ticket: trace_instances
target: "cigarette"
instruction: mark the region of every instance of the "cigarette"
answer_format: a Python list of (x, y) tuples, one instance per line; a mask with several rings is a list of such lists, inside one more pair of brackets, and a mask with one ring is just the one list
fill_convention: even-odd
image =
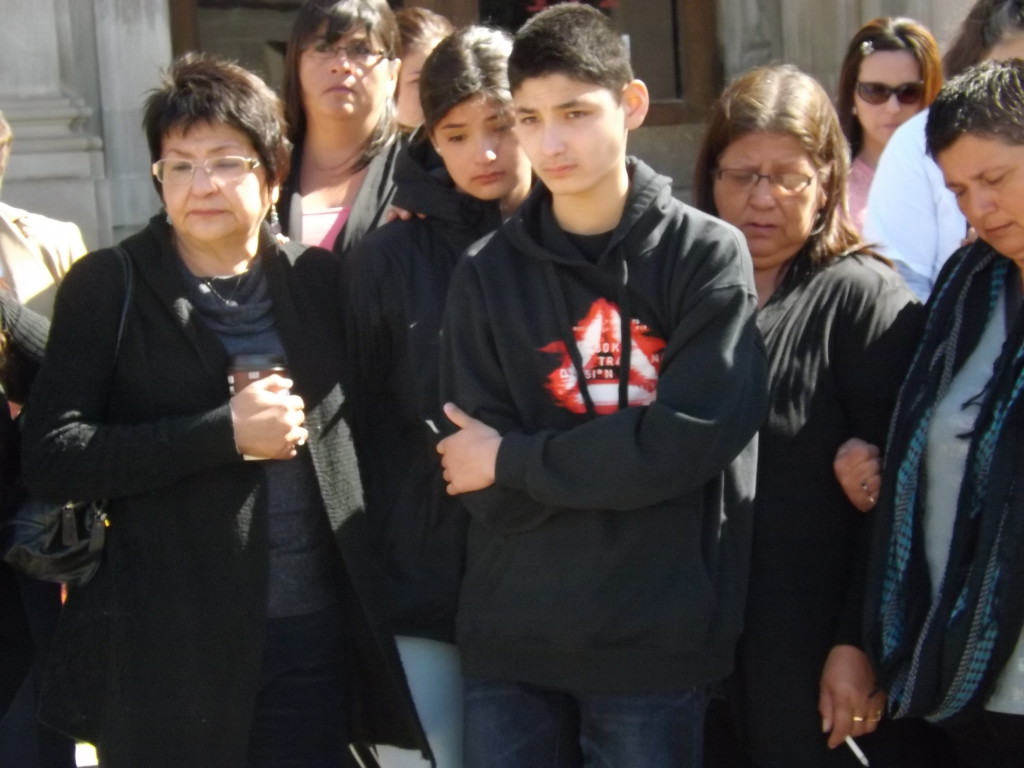
[(869, 768), (870, 764), (867, 757), (852, 737), (848, 735), (844, 740), (846, 744), (858, 760), (865, 768)]

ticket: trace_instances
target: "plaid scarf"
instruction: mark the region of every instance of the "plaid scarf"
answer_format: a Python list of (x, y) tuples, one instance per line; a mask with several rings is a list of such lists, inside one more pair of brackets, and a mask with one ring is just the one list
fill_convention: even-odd
[(1024, 387), (1024, 329), (1019, 312), (980, 400), (980, 409), (971, 435), (947, 566), (934, 602), (923, 540), (926, 511), (926, 448), (931, 417), (958, 369), (973, 349), (1009, 280), (1020, 280), (1020, 271), (981, 240), (953, 257), (931, 299), (923, 336), (902, 388), (890, 430), (880, 503), (875, 513), (875, 529), (868, 581), (866, 621), (868, 648), (888, 694), (891, 716), (922, 716), (936, 722), (967, 718), (981, 709), (1019, 637), (1024, 619), (1024, 496), (1016, 481), (1024, 454), (1024, 415), (1020, 406)]

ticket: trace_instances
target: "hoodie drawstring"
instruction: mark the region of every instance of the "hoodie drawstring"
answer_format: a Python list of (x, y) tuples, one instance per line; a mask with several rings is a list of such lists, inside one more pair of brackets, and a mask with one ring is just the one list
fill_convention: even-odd
[[(545, 260), (543, 264), (546, 279), (555, 304), (558, 317), (560, 335), (575, 369), (580, 393), (588, 415), (596, 417), (597, 413), (590, 393), (582, 357), (573, 330), (573, 321), (570, 315), (559, 277), (552, 262)], [(618, 262), (620, 266), (621, 278), (618, 294), (618, 306), (620, 317), (620, 351), (618, 397), (618, 406), (620, 410), (628, 408), (628, 391), (631, 366), (631, 329), (630, 314), (631, 310), (628, 287), (628, 267), (623, 248), (618, 246)]]
[(619, 263), (621, 267), (621, 282), (619, 288), (618, 300), (620, 317), (620, 357), (618, 398), (620, 410), (627, 408), (629, 403), (628, 394), (631, 371), (631, 348), (632, 344), (631, 321), (631, 305), (628, 287), (628, 266), (626, 260), (624, 248), (620, 245), (617, 249)]

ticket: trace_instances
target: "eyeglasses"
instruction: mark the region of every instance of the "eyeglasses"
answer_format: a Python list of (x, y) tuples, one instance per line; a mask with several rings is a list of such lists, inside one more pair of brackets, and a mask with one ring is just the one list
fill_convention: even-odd
[(917, 104), (922, 100), (924, 93), (924, 82), (919, 81), (903, 83), (895, 87), (876, 82), (857, 82), (856, 90), (861, 99), (869, 104), (878, 105), (886, 103), (895, 94), (900, 104), (907, 105)]
[(191, 183), (198, 168), (202, 168), (211, 180), (221, 183), (236, 181), (260, 165), (260, 159), (240, 156), (222, 156), (198, 161), (174, 158), (157, 160), (152, 166), (152, 173), (162, 184), (170, 186), (183, 185)]
[(751, 192), (762, 179), (767, 179), (773, 191), (786, 195), (796, 194), (804, 190), (813, 180), (813, 176), (792, 172), (764, 174), (742, 169), (718, 168), (715, 173), (717, 180), (731, 190), (738, 193)]
[(367, 40), (359, 41), (347, 46), (336, 43), (331, 43), (323, 38), (316, 38), (303, 49), (307, 53), (314, 59), (320, 62), (326, 62), (331, 61), (341, 55), (351, 64), (365, 68), (370, 68), (376, 65), (384, 56), (384, 52), (374, 49)]

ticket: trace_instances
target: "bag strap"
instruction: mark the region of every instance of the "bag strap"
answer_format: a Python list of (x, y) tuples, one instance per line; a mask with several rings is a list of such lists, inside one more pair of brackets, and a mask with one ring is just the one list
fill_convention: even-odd
[(122, 270), (124, 275), (125, 291), (119, 322), (116, 340), (114, 360), (116, 362), (120, 349), (127, 318), (129, 308), (134, 290), (134, 278), (130, 255), (124, 248), (118, 245), (113, 248), (119, 254), (122, 264)]
[[(125, 291), (119, 321), (115, 346), (114, 365), (118, 358), (121, 346), (129, 308), (134, 292), (134, 274), (129, 253), (119, 245), (113, 248), (120, 258), (124, 277)], [(104, 539), (103, 528), (110, 525), (105, 512), (106, 499), (94, 504), (95, 519), (89, 548), (91, 552), (95, 552), (102, 548)]]

